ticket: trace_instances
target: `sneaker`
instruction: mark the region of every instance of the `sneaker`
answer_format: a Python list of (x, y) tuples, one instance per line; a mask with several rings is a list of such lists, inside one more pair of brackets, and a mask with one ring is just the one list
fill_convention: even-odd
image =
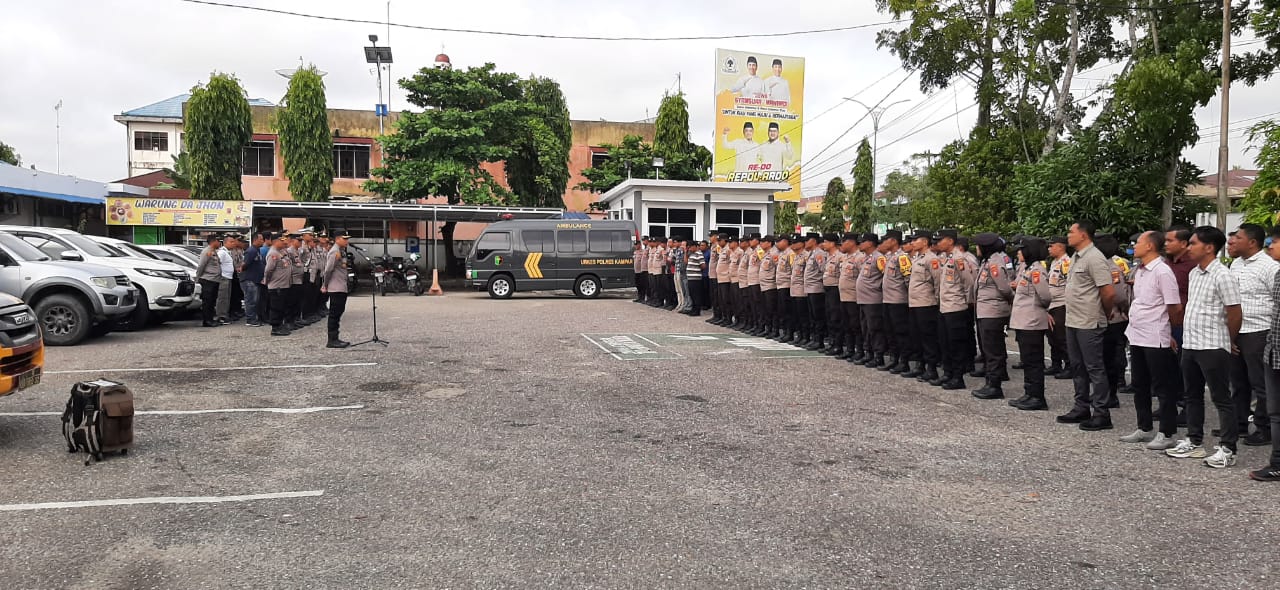
[(1250, 479), (1262, 482), (1275, 482), (1280, 481), (1280, 468), (1268, 467), (1249, 472)]
[(1223, 446), (1215, 446), (1215, 453), (1203, 461), (1206, 466), (1219, 469), (1234, 466), (1236, 463), (1236, 456), (1234, 452)]
[(1192, 443), (1189, 439), (1182, 439), (1177, 442), (1176, 446), (1165, 451), (1168, 456), (1176, 458), (1203, 458), (1207, 456), (1203, 446)]
[(1145, 443), (1153, 441), (1155, 437), (1154, 431), (1145, 431), (1138, 429), (1131, 434), (1120, 437), (1119, 441), (1126, 443)]
[(264, 326), (262, 325), (264, 324), (259, 321), (255, 320), (248, 320), (250, 321), (246, 321), (245, 325), (251, 327), (259, 327)]
[(1146, 449), (1156, 451), (1163, 451), (1173, 448), (1178, 442), (1174, 439), (1166, 436), (1162, 433), (1158, 432), (1152, 440), (1145, 445)]

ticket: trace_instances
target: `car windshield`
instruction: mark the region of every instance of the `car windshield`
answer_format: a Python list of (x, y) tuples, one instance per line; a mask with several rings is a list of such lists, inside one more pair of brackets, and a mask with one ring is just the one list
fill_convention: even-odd
[(17, 258), (27, 261), (49, 261), (51, 258), (32, 245), (21, 239), (7, 233), (0, 233), (0, 244)]
[(159, 257), (144, 249), (134, 244), (128, 243), (121, 243), (119, 244), (113, 244), (118, 248), (124, 251), (129, 255), (139, 257), (160, 260)]
[(57, 237), (70, 243), (88, 255), (94, 257), (125, 257), (124, 253), (117, 250), (113, 251), (96, 242), (78, 234), (57, 234)]

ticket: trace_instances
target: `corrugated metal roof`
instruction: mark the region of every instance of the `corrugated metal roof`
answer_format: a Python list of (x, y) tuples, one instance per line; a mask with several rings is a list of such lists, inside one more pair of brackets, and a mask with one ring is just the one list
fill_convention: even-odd
[[(183, 104), (190, 98), (190, 94), (182, 94), (154, 103), (123, 112), (121, 116), (130, 117), (136, 117), (182, 119), (183, 114)], [(259, 98), (252, 98), (247, 100), (251, 106), (275, 106), (272, 102)]]

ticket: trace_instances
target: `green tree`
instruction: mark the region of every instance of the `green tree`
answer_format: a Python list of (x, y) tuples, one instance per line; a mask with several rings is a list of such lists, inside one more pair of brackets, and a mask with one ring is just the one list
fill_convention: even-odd
[(852, 169), (853, 179), (853, 186), (850, 194), (847, 214), (850, 219), (850, 231), (871, 231), (873, 227), (872, 208), (872, 200), (874, 193), (874, 161), (872, 147), (865, 136), (858, 147), (855, 162)]
[(4, 162), (16, 166), (21, 166), (21, 159), (18, 153), (10, 146), (0, 141), (0, 162)]
[(925, 197), (911, 202), (910, 214), (913, 222), (923, 227), (938, 228), (956, 228), (971, 232), (991, 231), (1008, 235), (1017, 231), (1017, 222), (1010, 187), (1016, 165), (1026, 162), (1027, 155), (1036, 153), (1030, 146), (1039, 146), (1045, 136), (1042, 128), (1023, 133), (1015, 126), (1002, 124), (994, 129), (977, 128), (972, 131), (968, 140), (952, 142), (943, 148), (936, 161), (925, 174)]
[[(464, 69), (421, 68), (414, 76), (399, 81), (409, 103), (424, 110), (420, 112), (404, 111), (396, 124), (397, 133), (380, 137), (384, 155), (383, 166), (371, 171), (372, 179), (364, 184), (367, 189), (395, 201), (406, 201), (435, 196), (445, 197), (449, 204), (505, 205), (515, 201), (512, 193), (501, 185), (481, 164), (509, 159), (523, 131), (521, 125), (532, 111), (523, 96), (520, 78), (514, 74), (496, 72), (494, 64), (487, 63), (483, 66)], [(455, 222), (443, 223), (441, 229), (446, 254), (446, 275), (460, 275), (461, 266), (453, 248)]]
[(233, 75), (214, 72), (207, 84), (193, 87), (184, 118), (185, 148), (190, 157), (190, 178), (193, 198), (215, 200), (243, 200), (241, 185), (244, 147), (252, 136), (251, 114), (246, 95), (239, 82)]
[(654, 176), (654, 168), (652, 167), (653, 149), (651, 145), (643, 141), (642, 137), (635, 135), (626, 135), (620, 144), (602, 144), (601, 148), (606, 150), (606, 156), (599, 167), (590, 167), (583, 170), (582, 174), (587, 180), (577, 185), (578, 189), (601, 193), (607, 192), (629, 178), (649, 178)]
[(688, 105), (682, 93), (664, 95), (655, 124), (655, 141), (651, 146), (638, 136), (626, 136), (619, 145), (605, 144), (600, 146), (608, 151), (600, 168), (587, 168), (581, 173), (587, 179), (576, 188), (604, 194), (628, 178), (652, 178), (656, 174), (651, 162), (655, 156), (663, 158), (664, 166), (660, 172), (661, 178), (672, 180), (705, 181), (709, 179), (713, 155), (707, 148), (690, 142)]
[(778, 236), (789, 235), (795, 232), (795, 228), (800, 222), (798, 212), (798, 203), (793, 201), (788, 202), (775, 202), (774, 207), (774, 222), (773, 233)]
[(1241, 204), (1247, 222), (1269, 225), (1280, 223), (1276, 213), (1280, 211), (1280, 125), (1275, 121), (1266, 121), (1252, 127), (1249, 131), (1249, 142), (1257, 146), (1256, 162), (1259, 168), (1259, 174), (1254, 183), (1246, 192)]
[(277, 130), (284, 164), (284, 173), (289, 182), (289, 189), (295, 201), (310, 202), (329, 200), (334, 175), (333, 160), (333, 144), (328, 120), (324, 82), (318, 70), (312, 65), (297, 70), (291, 78), (281, 106), (276, 115), (275, 126)]
[(703, 146), (692, 143), (690, 139), (688, 104), (682, 93), (664, 95), (660, 104), (655, 124), (655, 140), (653, 144), (653, 155), (664, 159), (664, 166), (661, 173), (665, 179), (704, 181), (709, 178), (713, 155)]
[(518, 138), (512, 154), (505, 162), (508, 184), (522, 205), (540, 207), (564, 207), (563, 199), (570, 177), (568, 165), (569, 153), (572, 143), (572, 129), (569, 112), (559, 84), (552, 79), (533, 76), (521, 82), (524, 100), (531, 110), (522, 123), (524, 133)]
[(884, 198), (877, 201), (877, 208), (875, 212), (875, 218), (880, 219), (899, 229), (912, 227), (914, 220), (912, 216), (912, 203), (918, 199), (925, 198), (926, 186), (923, 176), (914, 166), (910, 166), (905, 170), (895, 170), (889, 173), (885, 179), (883, 188)]
[(173, 166), (168, 168), (163, 169), (165, 174), (173, 181), (170, 183), (162, 183), (158, 184), (153, 188), (190, 190), (191, 186), (189, 168), (190, 170), (190, 157), (188, 152), (183, 152), (176, 155), (172, 155)]
[(816, 231), (823, 232), (843, 232), (845, 228), (844, 216), (848, 203), (848, 191), (842, 179), (838, 176), (831, 179), (828, 183), (821, 207), (820, 222), (816, 227)]

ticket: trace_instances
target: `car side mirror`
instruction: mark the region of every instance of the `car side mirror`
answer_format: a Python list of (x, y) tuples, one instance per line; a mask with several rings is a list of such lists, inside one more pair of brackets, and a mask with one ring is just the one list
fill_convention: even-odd
[(72, 250), (61, 252), (59, 256), (61, 260), (66, 261), (72, 261), (83, 262), (84, 260), (83, 256), (79, 252)]

